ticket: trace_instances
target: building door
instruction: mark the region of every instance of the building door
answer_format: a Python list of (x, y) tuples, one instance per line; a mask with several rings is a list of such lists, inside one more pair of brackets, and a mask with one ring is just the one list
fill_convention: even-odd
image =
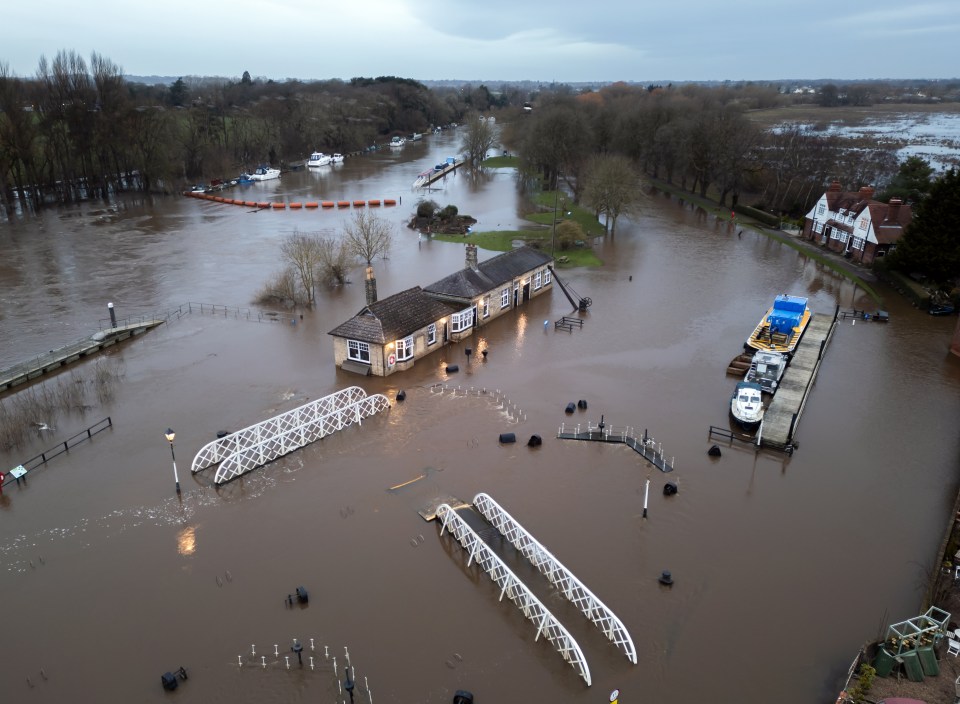
[(526, 302), (530, 299), (530, 285), (529, 281), (524, 284), (523, 289), (523, 301)]
[(442, 340), (445, 345), (448, 341), (448, 326), (446, 322), (443, 323), (442, 336)]
[(514, 282), (513, 303), (513, 307), (517, 307), (519, 304), (519, 282)]

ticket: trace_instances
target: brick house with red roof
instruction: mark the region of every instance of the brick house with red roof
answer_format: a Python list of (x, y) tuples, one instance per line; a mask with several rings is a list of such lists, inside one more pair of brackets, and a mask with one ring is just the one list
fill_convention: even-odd
[(899, 198), (892, 198), (889, 204), (873, 200), (874, 190), (871, 186), (861, 187), (857, 192), (844, 192), (839, 182), (834, 181), (806, 216), (802, 237), (816, 242), (832, 251), (842, 254), (853, 261), (867, 265), (893, 251), (912, 220), (912, 210), (910, 204), (903, 204)]

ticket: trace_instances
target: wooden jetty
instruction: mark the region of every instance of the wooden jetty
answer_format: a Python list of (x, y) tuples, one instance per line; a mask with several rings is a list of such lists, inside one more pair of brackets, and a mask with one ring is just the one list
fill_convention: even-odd
[(424, 188), (441, 179), (450, 173), (454, 172), (457, 168), (465, 163), (463, 159), (445, 163), (443, 170), (439, 170), (435, 169), (421, 173), (417, 178), (413, 184), (413, 188)]
[(617, 429), (604, 424), (601, 417), (601, 422), (594, 427), (588, 422), (585, 431), (578, 424), (573, 431), (567, 431), (562, 424), (556, 437), (563, 439), (624, 444), (631, 448), (658, 469), (665, 473), (673, 471), (674, 467), (673, 458), (668, 462), (662, 450), (662, 445), (657, 444), (645, 431), (642, 437), (637, 438), (632, 428)]
[(101, 331), (89, 337), (37, 356), (31, 359), (0, 371), (0, 392), (5, 391), (92, 355), (119, 342), (140, 334), (163, 323), (163, 320), (142, 320), (132, 323)]
[(827, 345), (837, 324), (837, 312), (832, 316), (820, 314), (814, 315), (801, 339), (781, 380), (772, 401), (766, 410), (759, 431), (759, 446), (792, 452), (795, 445), (793, 437), (807, 398), (815, 379)]

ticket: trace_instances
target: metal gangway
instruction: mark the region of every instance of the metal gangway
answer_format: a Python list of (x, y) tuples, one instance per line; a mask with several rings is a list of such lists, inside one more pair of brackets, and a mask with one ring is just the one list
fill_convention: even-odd
[(591, 677), (588, 665), (580, 647), (568, 631), (491, 549), (449, 504), (440, 504), (436, 513), (442, 524), (441, 534), (448, 529), (469, 555), (468, 566), (475, 560), (501, 589), (500, 600), (506, 595), (514, 602), (527, 619), (533, 622), (537, 627), (536, 641), (543, 634), (590, 687)]
[(193, 474), (219, 463), (213, 482), (219, 485), (230, 481), (248, 472), (337, 431), (347, 427), (379, 412), (390, 408), (390, 403), (383, 394), (368, 395), (361, 387), (351, 386), (218, 439), (204, 446), (193, 459), (191, 470)]
[(634, 644), (626, 628), (619, 618), (598, 598), (567, 568), (527, 531), (487, 493), (479, 493), (474, 498), (474, 507), (489, 522), (555, 586), (559, 589), (562, 595), (582, 612), (619, 649), (623, 652), (632, 664), (637, 664), (637, 656)]

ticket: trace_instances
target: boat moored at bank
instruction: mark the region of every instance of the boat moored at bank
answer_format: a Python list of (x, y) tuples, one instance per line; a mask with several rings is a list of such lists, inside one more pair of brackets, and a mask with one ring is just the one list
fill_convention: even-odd
[(281, 173), (279, 169), (263, 166), (261, 166), (248, 176), (251, 181), (265, 181), (279, 178)]
[(786, 368), (788, 360), (786, 354), (761, 350), (755, 353), (743, 381), (759, 384), (764, 392), (771, 394), (775, 393)]
[(760, 384), (744, 381), (737, 384), (730, 403), (730, 412), (736, 422), (748, 431), (754, 429), (763, 421), (764, 410), (762, 399), (762, 389)]
[(328, 165), (332, 162), (332, 157), (324, 153), (314, 151), (307, 160), (307, 168), (317, 168)]
[(807, 304), (807, 298), (787, 295), (777, 295), (773, 305), (762, 318), (746, 342), (746, 346), (759, 350), (789, 354), (793, 352), (809, 322), (812, 314)]

